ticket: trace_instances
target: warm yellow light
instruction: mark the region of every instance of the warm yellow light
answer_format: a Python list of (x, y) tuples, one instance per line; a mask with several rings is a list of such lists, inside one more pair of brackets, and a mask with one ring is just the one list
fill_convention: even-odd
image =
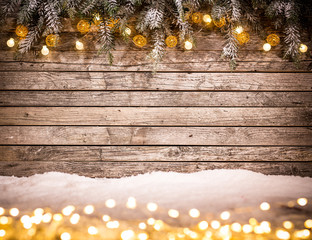
[(189, 234), (190, 238), (195, 239), (199, 238), (198, 237), (198, 234), (195, 232), (191, 231)]
[(309, 219), (304, 222), (304, 226), (307, 228), (312, 228), (312, 219)]
[(88, 229), (88, 233), (91, 235), (95, 235), (98, 234), (98, 229), (96, 227), (92, 226), (91, 225)]
[(9, 212), (11, 216), (15, 217), (19, 215), (19, 210), (16, 208), (11, 208)]
[(210, 226), (214, 229), (216, 229), (220, 228), (221, 225), (219, 221), (215, 220), (213, 220), (210, 225), (212, 225)]
[(269, 43), (265, 43), (263, 46), (263, 50), (266, 51), (270, 51), (271, 49), (271, 45)]
[(303, 53), (307, 52), (308, 48), (307, 45), (303, 44), (300, 44), (299, 51)]
[(201, 230), (206, 230), (207, 229), (209, 225), (207, 221), (202, 221), (198, 224), (198, 228)]
[(79, 50), (83, 50), (84, 48), (84, 44), (78, 40), (76, 42), (76, 49)]
[(44, 212), (45, 211), (41, 208), (38, 208), (34, 210), (34, 215), (37, 216), (42, 216)]
[(187, 40), (186, 42), (185, 40), (184, 47), (186, 50), (190, 50), (194, 47), (193, 46), (192, 42)]
[(39, 224), (41, 223), (43, 215), (42, 217), (42, 215), (38, 215), (36, 216), (32, 216), (31, 218), (31, 222), (38, 225)]
[(61, 221), (63, 218), (62, 214), (58, 213), (53, 215), (53, 220), (56, 221)]
[(7, 42), (7, 46), (11, 48), (12, 47), (14, 47), (15, 43), (14, 39), (12, 38), (10, 38)]
[(264, 202), (260, 204), (260, 208), (262, 211), (266, 211), (270, 209), (270, 204), (266, 202)]
[(251, 225), (247, 224), (243, 225), (243, 229), (242, 227), (244, 233), (246, 233), (247, 234), (252, 232), (253, 231), (253, 227)]
[(105, 204), (107, 208), (114, 208), (116, 205), (116, 203), (114, 199), (110, 199), (106, 200)]
[(111, 217), (108, 215), (103, 215), (102, 218), (104, 222), (107, 222), (111, 220)]
[(72, 213), (75, 209), (75, 207), (71, 205), (67, 206), (62, 210), (63, 215), (68, 216), (71, 214), (72, 214)]
[(119, 226), (120, 225), (118, 221), (110, 221), (106, 223), (106, 227), (112, 229), (117, 229)]
[(1, 216), (3, 217), (0, 217), (0, 224), (4, 225), (8, 224), (9, 220), (9, 218), (5, 216)]
[(157, 220), (156, 222), (155, 220), (154, 229), (158, 231), (159, 231), (163, 228), (164, 224), (162, 220)]
[(147, 205), (147, 209), (152, 212), (156, 211), (158, 209), (158, 205), (155, 203), (148, 203)]
[(32, 227), (32, 223), (30, 222), (25, 222), (24, 224), (23, 222), (23, 227), (26, 229), (30, 229)]
[(88, 205), (84, 207), (84, 213), (88, 214), (89, 215), (93, 213), (95, 209), (93, 205)]
[(271, 226), (270, 222), (266, 221), (262, 221), (260, 224), (260, 226), (262, 229), (264, 233), (270, 233), (271, 231)]
[(249, 224), (253, 226), (257, 225), (258, 223), (258, 221), (254, 218), (250, 218), (249, 220)]
[(264, 232), (262, 227), (260, 226), (255, 226), (254, 228), (254, 232), (257, 234), (263, 234)]
[(147, 224), (150, 225), (154, 225), (155, 223), (155, 219), (154, 218), (150, 218), (147, 220)]
[(135, 234), (133, 230), (126, 230), (122, 232), (121, 235), (121, 239), (124, 240), (129, 240), (134, 238)]
[(71, 235), (67, 232), (63, 232), (65, 233), (62, 233), (60, 237), (61, 239), (62, 240), (70, 240), (71, 239)]
[(145, 233), (139, 233), (138, 235), (138, 239), (141, 240), (147, 240), (148, 239), (148, 235)]
[(178, 211), (174, 209), (170, 209), (168, 212), (168, 215), (173, 218), (178, 218), (179, 216), (179, 212)]
[(141, 230), (145, 230), (147, 227), (147, 226), (144, 222), (140, 222), (142, 223), (138, 223), (140, 224), (138, 225)]
[(244, 30), (242, 26), (239, 26), (235, 28), (235, 32), (238, 34), (241, 34)]
[(228, 220), (230, 217), (230, 213), (227, 211), (225, 211), (220, 214), (220, 218), (223, 220)]
[(203, 21), (208, 24), (212, 22), (212, 19), (210, 15), (209, 14), (205, 14), (203, 17)]
[(72, 215), (70, 219), (71, 224), (77, 224), (78, 223), (80, 219), (80, 215), (76, 213)]
[(0, 208), (0, 216), (4, 214), (5, 213), (5, 209), (1, 207)]
[(283, 227), (286, 229), (290, 229), (293, 228), (293, 223), (289, 221), (284, 221), (283, 223)]
[(308, 239), (310, 235), (310, 231), (306, 229), (298, 231), (297, 230), (294, 234), (295, 237), (297, 238), (304, 239)]
[(44, 45), (41, 50), (42, 55), (46, 56), (47, 55), (49, 54), (49, 50), (46, 45)]
[(124, 31), (126, 35), (131, 35), (131, 31), (132, 32), (130, 28), (126, 27)]
[(276, 237), (283, 240), (287, 240), (290, 239), (290, 235), (287, 231), (283, 230), (277, 230), (276, 233)]
[(42, 221), (45, 223), (49, 223), (52, 219), (52, 214), (51, 213), (47, 213), (42, 216)]
[(27, 215), (25, 215), (20, 218), (21, 223), (24, 223), (22, 224), (29, 222), (31, 222), (31, 218)]
[(298, 198), (297, 201), (298, 205), (303, 206), (307, 205), (308, 201), (306, 198)]
[(126, 203), (127, 208), (131, 209), (135, 209), (136, 207), (136, 199), (133, 197), (129, 197), (127, 201), (127, 205)]
[(235, 232), (241, 232), (242, 228), (241, 224), (240, 224), (236, 222), (231, 225), (231, 230)]
[(6, 235), (6, 231), (2, 229), (0, 231), (0, 237), (4, 237)]
[(192, 208), (194, 209), (189, 210), (189, 215), (193, 218), (198, 218), (200, 215), (200, 211), (198, 209)]

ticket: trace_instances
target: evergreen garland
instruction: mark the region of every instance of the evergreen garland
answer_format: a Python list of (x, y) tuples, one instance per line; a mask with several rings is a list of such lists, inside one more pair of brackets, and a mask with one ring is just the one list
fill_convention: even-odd
[[(235, 28), (239, 25), (247, 25), (256, 32), (264, 39), (267, 34), (264, 30), (268, 28), (267, 19), (272, 22), (271, 29), (284, 32), (284, 56), (294, 61), (298, 61), (300, 56), (299, 47), (304, 33), (312, 29), (308, 17), (312, 8), (312, 1), (305, 0), (191, 0), (75, 0), (5, 0), (0, 12), (5, 18), (14, 17), (17, 23), (27, 26), (29, 31), (25, 39), (19, 42), (19, 53), (27, 53), (40, 38), (52, 33), (59, 34), (62, 29), (62, 18), (81, 19), (87, 19), (91, 22), (95, 13), (100, 15), (103, 20), (96, 34), (100, 46), (100, 52), (105, 52), (112, 63), (112, 51), (115, 45), (115, 38), (119, 31), (127, 38), (123, 33), (125, 28), (130, 25), (135, 25), (137, 32), (148, 37), (153, 46), (149, 56), (157, 63), (162, 59), (165, 51), (165, 38), (174, 32), (178, 37), (181, 45), (186, 39), (194, 43), (194, 30), (190, 20), (185, 17), (196, 11), (209, 12), (214, 20), (225, 18), (227, 23), (220, 31), (224, 33), (225, 39), (222, 55), (230, 60), (231, 68), (235, 69), (238, 55), (239, 45), (234, 32)], [(111, 27), (106, 22), (110, 19), (118, 19), (118, 23)]]

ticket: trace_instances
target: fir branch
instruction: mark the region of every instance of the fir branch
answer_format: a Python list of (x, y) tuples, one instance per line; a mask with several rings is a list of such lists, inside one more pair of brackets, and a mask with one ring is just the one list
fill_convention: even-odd
[(22, 39), (19, 43), (19, 51), (22, 55), (23, 54), (27, 52), (28, 52), (38, 39), (40, 36), (40, 28), (37, 26), (33, 26), (29, 28), (29, 31), (25, 39)]
[(236, 61), (238, 49), (238, 43), (236, 37), (235, 39), (234, 30), (232, 24), (230, 24), (227, 30), (226, 39), (226, 43), (223, 49), (222, 53), (222, 57), (225, 57), (229, 59), (230, 61), (230, 66), (232, 70), (235, 70), (236, 68)]
[(113, 62), (113, 56), (111, 51), (114, 50), (115, 46), (114, 36), (112, 30), (112, 28), (105, 23), (101, 23), (101, 25), (99, 31), (99, 37), (98, 41), (101, 45), (101, 46), (98, 53), (100, 54), (104, 52), (107, 56), (110, 64), (114, 63)]

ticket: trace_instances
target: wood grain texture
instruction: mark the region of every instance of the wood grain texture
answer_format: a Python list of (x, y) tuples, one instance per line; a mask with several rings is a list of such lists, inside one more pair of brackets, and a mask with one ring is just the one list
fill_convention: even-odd
[(0, 146), (0, 150), (1, 156), (0, 161), (40, 161), (61, 162), (65, 161), (78, 162), (87, 162), (106, 161), (117, 162), (152, 162), (156, 161), (173, 162), (203, 162), (208, 161), (223, 162), (238, 162), (242, 161), (257, 162), (267, 161), (276, 162), (311, 162), (312, 156), (312, 147), (285, 147), (271, 146), (267, 147), (249, 146), (244, 147), (238, 146), (148, 146)]
[(308, 73), (213, 73), (183, 73), (179, 72), (159, 73), (153, 74), (149, 72), (54, 72), (2, 72), (0, 78), (0, 90), (146, 90), (199, 91), (203, 90), (214, 91), (287, 91), (312, 91), (312, 74)]
[[(146, 58), (148, 51), (128, 51), (118, 51), (114, 52), (114, 62), (111, 66), (106, 58), (102, 55), (98, 56), (96, 52), (92, 51), (53, 51), (47, 56), (40, 55), (39, 52), (29, 53), (18, 61), (13, 61), (15, 55), (14, 51), (0, 51), (0, 71), (154, 71), (154, 63)], [(192, 72), (196, 71), (205, 72), (213, 71), (232, 72), (228, 60), (220, 60), (221, 51), (177, 51), (168, 51), (162, 61), (157, 67), (157, 71), (164, 71), (171, 72), (184, 71)], [(261, 51), (244, 51), (239, 54), (242, 60), (238, 59), (238, 65), (236, 71), (243, 71), (252, 72), (256, 71), (271, 72), (289, 72), (312, 71), (312, 60), (303, 60), (299, 66), (287, 60), (283, 60), (277, 53), (271, 52), (268, 54)]]
[(6, 162), (0, 161), (0, 175), (10, 176), (14, 175), (20, 177), (43, 173), (49, 171), (55, 171), (81, 175), (91, 177), (97, 177), (118, 178), (142, 174), (155, 171), (174, 172), (182, 172), (186, 173), (195, 172), (206, 170), (223, 169), (242, 169), (254, 171), (269, 175), (289, 175), (312, 176), (312, 163), (247, 163), (239, 162), (235, 163), (205, 162), (192, 162), (188, 163), (174, 162), (167, 163), (153, 162), (85, 162), (46, 162), (28, 161)]
[(312, 146), (312, 128), (308, 127), (101, 127), (92, 126), (88, 127), (84, 126), (14, 126), (0, 126), (1, 135), (0, 136), (0, 145), (250, 145), (274, 145), (278, 146), (291, 145)]
[(112, 91), (0, 91), (0, 106), (95, 106), (110, 106), (119, 107), (123, 106), (156, 107), (174, 107), (178, 106), (181, 107), (186, 106), (193, 107), (197, 106), (206, 107), (216, 106), (221, 107), (272, 107), (312, 107), (312, 96), (311, 92), (188, 92), (180, 92), (166, 91), (162, 92), (154, 91), (124, 91), (120, 92)]
[(308, 126), (312, 125), (312, 108), (196, 108), (192, 107), (186, 108), (171, 108), (167, 107), (163, 108), (150, 108), (142, 107), (138, 108), (130, 107), (114, 107), (116, 108), (98, 107), (0, 107), (0, 125), (99, 125), (108, 125), (112, 126), (117, 125), (162, 126)]

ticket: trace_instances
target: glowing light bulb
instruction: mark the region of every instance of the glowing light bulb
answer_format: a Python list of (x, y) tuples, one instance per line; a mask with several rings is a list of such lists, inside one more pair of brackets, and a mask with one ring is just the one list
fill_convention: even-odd
[(208, 24), (212, 22), (212, 19), (210, 15), (209, 14), (205, 14), (203, 17), (203, 21)]
[(237, 34), (241, 34), (244, 30), (242, 26), (237, 26), (239, 27), (236, 27), (235, 31)]
[(271, 226), (270, 222), (266, 221), (262, 221), (260, 224), (260, 226), (263, 232), (266, 233), (270, 233), (271, 231)]
[(58, 214), (54, 214), (53, 216), (53, 220), (56, 221), (61, 221), (63, 218), (62, 214), (56, 213)]
[(42, 216), (44, 212), (45, 211), (41, 208), (38, 208), (34, 210), (34, 215), (37, 216)]
[(0, 237), (4, 237), (6, 235), (6, 231), (2, 229), (0, 231)]
[(4, 208), (0, 207), (0, 216), (4, 214), (5, 212)]
[(194, 208), (194, 209), (189, 210), (189, 215), (193, 218), (198, 218), (200, 215), (200, 211)]
[(139, 233), (138, 235), (138, 239), (141, 240), (147, 240), (148, 239), (148, 235), (145, 233)]
[(1, 216), (3, 217), (0, 217), (0, 224), (4, 225), (8, 224), (9, 220), (9, 218), (5, 216)]
[(155, 223), (155, 219), (154, 218), (150, 218), (147, 220), (147, 224), (150, 225), (154, 225)]
[(76, 213), (72, 215), (70, 219), (71, 224), (77, 224), (78, 223), (80, 219), (80, 215)]
[(144, 222), (140, 222), (142, 223), (138, 223), (140, 224), (138, 225), (141, 230), (145, 230), (147, 227), (147, 226)]
[(312, 219), (309, 219), (304, 222), (304, 226), (307, 228), (312, 228)]
[(231, 225), (231, 230), (235, 232), (241, 232), (242, 228), (241, 224), (240, 224), (236, 222)]
[(110, 221), (106, 223), (106, 227), (111, 229), (115, 229), (119, 227), (119, 225), (120, 225), (118, 221)]
[(157, 220), (154, 225), (154, 229), (158, 231), (159, 231), (163, 228), (164, 224), (162, 220)]
[(220, 228), (221, 225), (219, 221), (215, 220), (214, 219), (211, 223), (211, 227), (214, 229), (216, 229)]
[(306, 198), (299, 198), (298, 200), (297, 198), (297, 202), (300, 206), (304, 206), (307, 205), (308, 201)]
[(307, 45), (303, 44), (300, 44), (299, 51), (303, 53), (307, 52), (308, 48)]
[(70, 240), (71, 239), (71, 235), (67, 232), (63, 232), (65, 233), (62, 233), (60, 237), (61, 239), (62, 240)]
[(277, 230), (276, 233), (276, 237), (283, 240), (287, 240), (290, 239), (290, 235), (287, 231), (283, 230)]
[(11, 216), (15, 217), (19, 215), (19, 210), (16, 208), (11, 208), (9, 212)]
[(246, 233), (247, 234), (252, 232), (253, 231), (253, 227), (251, 225), (247, 224), (243, 225), (243, 229), (242, 227), (244, 233)]
[(85, 213), (89, 215), (93, 213), (94, 211), (95, 210), (93, 205), (88, 205), (84, 207), (84, 213)]
[(168, 215), (173, 218), (178, 218), (179, 216), (179, 212), (178, 211), (174, 209), (170, 209), (168, 212)]
[(270, 51), (271, 49), (271, 45), (269, 43), (265, 43), (263, 46), (263, 50), (266, 51)]
[(47, 55), (49, 54), (49, 50), (46, 45), (44, 45), (41, 50), (42, 55), (46, 56)]
[(283, 223), (283, 227), (286, 229), (290, 229), (293, 228), (293, 223), (289, 221), (284, 221)]
[(103, 217), (102, 218), (104, 222), (107, 222), (111, 220), (110, 216), (108, 215), (103, 215)]
[(126, 208), (132, 209), (136, 208), (136, 199), (133, 197), (129, 197), (126, 205), (128, 207)]
[(88, 233), (91, 235), (95, 235), (98, 234), (98, 229), (96, 227), (92, 226), (91, 225), (88, 229)]
[(121, 235), (121, 239), (124, 240), (129, 240), (133, 238), (134, 238), (135, 234), (133, 230), (126, 230), (122, 232)]
[(185, 41), (184, 46), (186, 50), (191, 50), (193, 47), (193, 45), (191, 41)]
[(201, 230), (206, 230), (208, 227), (208, 222), (206, 221), (202, 221), (198, 224), (198, 228)]
[(12, 38), (10, 38), (7, 42), (7, 46), (11, 48), (14, 47), (15, 43), (14, 39)]
[(23, 227), (26, 229), (30, 229), (32, 227), (32, 223), (30, 222), (25, 222), (27, 223), (23, 223)]
[(84, 44), (78, 40), (76, 42), (76, 49), (79, 50), (83, 50), (84, 48)]
[(260, 208), (262, 211), (266, 211), (270, 209), (270, 204), (266, 202), (264, 202), (260, 204)]
[(223, 220), (228, 220), (230, 217), (230, 213), (227, 211), (225, 211), (221, 213), (220, 218)]
[(22, 224), (23, 223), (24, 225), (24, 223), (31, 222), (31, 218), (27, 215), (23, 215), (25, 216), (22, 216), (20, 220)]
[(51, 213), (47, 213), (42, 216), (42, 221), (45, 223), (49, 223), (52, 219), (52, 214)]
[(106, 200), (105, 204), (107, 208), (113, 208), (117, 205), (116, 204), (115, 200), (111, 199), (107, 199), (109, 200)]
[(72, 213), (75, 209), (75, 207), (71, 205), (70, 205), (66, 207), (62, 210), (63, 215), (68, 216), (71, 214), (72, 214)]
[(126, 35), (131, 35), (131, 31), (132, 32), (130, 28), (126, 27), (124, 31)]
[(155, 203), (148, 203), (147, 205), (147, 209), (152, 212), (156, 211), (158, 209), (158, 205)]

